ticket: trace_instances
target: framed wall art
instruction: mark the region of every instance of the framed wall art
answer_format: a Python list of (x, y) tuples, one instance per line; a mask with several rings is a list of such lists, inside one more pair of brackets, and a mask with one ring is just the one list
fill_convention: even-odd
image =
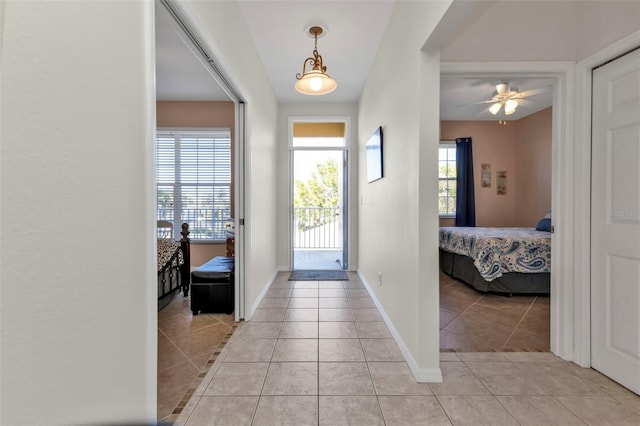
[(505, 171), (498, 171), (497, 174), (497, 195), (506, 195), (507, 193), (507, 172)]
[(483, 188), (487, 188), (491, 187), (491, 164), (486, 163), (482, 163), (484, 164), (481, 164), (481, 187)]

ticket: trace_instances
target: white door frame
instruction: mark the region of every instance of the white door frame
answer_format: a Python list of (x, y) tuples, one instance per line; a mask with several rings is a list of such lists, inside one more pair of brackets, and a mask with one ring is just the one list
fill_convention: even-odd
[(224, 91), (235, 105), (234, 142), (235, 157), (234, 162), (234, 189), (235, 193), (233, 201), (235, 209), (235, 254), (236, 260), (234, 290), (236, 296), (234, 309), (235, 321), (243, 320), (247, 311), (245, 292), (246, 267), (245, 254), (246, 243), (248, 239), (245, 235), (245, 221), (246, 217), (245, 202), (245, 168), (246, 154), (244, 149), (246, 133), (246, 105), (244, 100), (237, 90), (226, 76), (211, 53), (208, 45), (203, 41), (203, 37), (198, 33), (193, 16), (182, 2), (175, 0), (160, 0), (154, 3), (154, 7), (165, 7), (175, 20), (176, 24), (181, 28), (184, 35), (183, 40), (203, 66)]
[[(345, 134), (344, 136), (345, 144), (343, 148), (336, 147), (326, 148), (306, 148), (309, 150), (342, 150), (347, 152), (347, 159), (346, 172), (343, 176), (347, 183), (347, 191), (343, 194), (344, 212), (344, 226), (346, 226), (346, 255), (348, 263), (348, 270), (353, 270), (352, 257), (351, 231), (352, 227), (352, 219), (350, 209), (352, 191), (351, 176), (352, 171), (351, 138), (351, 118), (348, 116), (288, 116), (288, 146), (289, 164), (288, 179), (289, 185), (287, 210), (289, 211), (288, 227), (288, 248), (289, 270), (293, 270), (293, 216), (291, 210), (293, 203), (293, 145), (293, 123), (298, 122), (336, 122), (345, 124)], [(297, 148), (295, 150), (305, 150), (305, 148)]]
[(575, 354), (574, 361), (584, 367), (591, 367), (591, 308), (590, 244), (591, 236), (590, 228), (591, 220), (591, 130), (592, 125), (591, 112), (592, 69), (614, 59), (635, 48), (640, 46), (640, 30), (607, 47), (576, 64), (575, 77), (576, 86), (575, 109), (575, 143), (574, 180), (575, 228), (580, 231), (575, 234), (574, 270), (572, 275), (575, 281), (576, 299), (574, 317), (576, 326), (575, 333)]
[(574, 157), (572, 101), (574, 97), (574, 62), (507, 62), (477, 63), (473, 62), (453, 63), (442, 62), (441, 67), (441, 75), (462, 75), (471, 74), (475, 77), (500, 77), (506, 74), (538, 78), (549, 78), (554, 80), (553, 89), (552, 130), (552, 199), (553, 223), (555, 230), (552, 240), (551, 303), (551, 336), (550, 347), (552, 352), (566, 360), (573, 360), (574, 322), (573, 314), (574, 302), (573, 258), (574, 244), (574, 205), (572, 201), (573, 187), (573, 161)]
[(505, 73), (554, 78), (552, 154), (552, 202), (554, 233), (552, 240), (551, 305), (551, 351), (562, 358), (574, 362), (583, 367), (591, 367), (591, 281), (590, 272), (591, 144), (591, 101), (592, 69), (621, 55), (640, 45), (640, 30), (576, 63), (568, 62), (459, 63), (441, 63), (441, 74), (505, 75)]

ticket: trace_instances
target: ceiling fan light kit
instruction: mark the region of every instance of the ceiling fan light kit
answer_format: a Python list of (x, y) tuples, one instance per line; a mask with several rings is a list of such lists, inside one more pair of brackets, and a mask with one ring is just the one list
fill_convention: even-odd
[(514, 99), (510, 99), (505, 102), (505, 113), (506, 115), (510, 115), (514, 113), (518, 105), (518, 102)]
[(489, 109), (489, 112), (490, 110), (491, 114), (496, 115), (499, 111), (501, 108), (502, 104), (500, 103), (494, 103)]
[[(337, 86), (337, 82), (330, 77), (326, 72), (326, 68), (323, 64), (322, 56), (318, 53), (317, 46), (317, 38), (327, 32), (322, 26), (311, 26), (308, 30), (309, 35), (314, 38), (314, 45), (313, 56), (306, 58), (303, 64), (303, 72), (296, 74), (296, 78), (295, 89), (300, 93), (307, 95), (323, 95), (333, 92)], [(311, 68), (307, 71), (307, 65)]]
[[(493, 103), (489, 108), (489, 112), (496, 116), (503, 106), (505, 115), (510, 115), (514, 113), (519, 105), (518, 100), (522, 98), (521, 94), (517, 92), (517, 88), (511, 88), (508, 83), (500, 82), (495, 86), (496, 90), (492, 99), (486, 102)], [(502, 124), (502, 119), (499, 123)]]

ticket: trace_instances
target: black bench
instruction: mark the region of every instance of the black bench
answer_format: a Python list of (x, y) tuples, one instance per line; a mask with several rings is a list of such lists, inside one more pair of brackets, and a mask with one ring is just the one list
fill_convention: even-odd
[(218, 256), (197, 268), (191, 272), (191, 310), (195, 316), (200, 312), (207, 313), (222, 313), (231, 314), (234, 309), (234, 276), (235, 258), (229, 257)]

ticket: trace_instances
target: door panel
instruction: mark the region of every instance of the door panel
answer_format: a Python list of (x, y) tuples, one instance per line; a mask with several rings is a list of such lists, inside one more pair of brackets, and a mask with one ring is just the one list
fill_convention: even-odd
[(591, 299), (592, 363), (593, 367), (637, 393), (640, 393), (640, 50), (636, 50), (593, 71), (592, 183), (591, 230)]

